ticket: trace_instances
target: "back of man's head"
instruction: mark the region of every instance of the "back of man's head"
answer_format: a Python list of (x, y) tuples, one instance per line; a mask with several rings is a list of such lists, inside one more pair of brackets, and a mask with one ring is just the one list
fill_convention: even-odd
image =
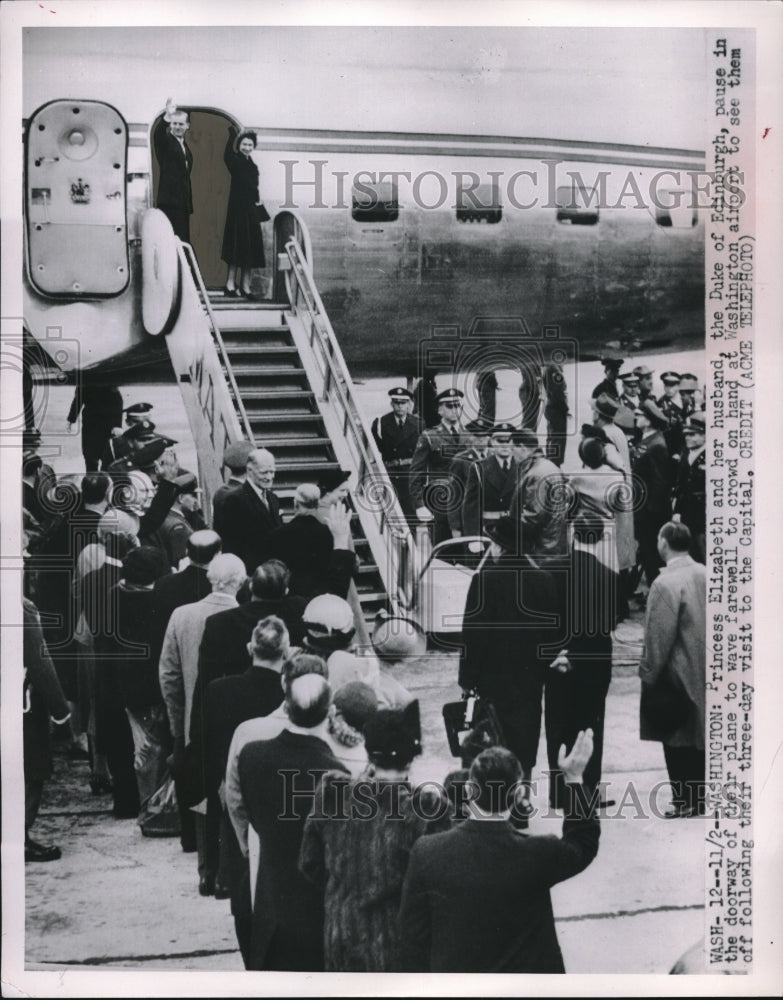
[(221, 552), (222, 544), (220, 536), (215, 532), (209, 529), (203, 529), (192, 533), (187, 540), (186, 547), (186, 553), (191, 563), (202, 568), (208, 567), (217, 554)]
[(288, 717), (293, 725), (306, 729), (311, 729), (317, 726), (326, 719), (331, 699), (331, 690), (326, 678), (311, 673), (295, 679), (288, 685), (285, 702)]
[(266, 600), (280, 600), (286, 595), (290, 579), (290, 572), (287, 566), (279, 560), (272, 559), (267, 561), (258, 567), (253, 574), (251, 585), (252, 596), (257, 599)]
[(245, 566), (241, 559), (233, 554), (227, 553), (216, 555), (209, 564), (207, 571), (207, 578), (213, 591), (235, 594), (243, 584), (246, 578)]
[(475, 804), (486, 813), (501, 813), (512, 806), (514, 792), (522, 777), (522, 768), (517, 758), (507, 749), (495, 746), (482, 751), (471, 764), (469, 777), (475, 788)]
[(309, 653), (297, 652), (286, 660), (283, 666), (282, 675), (284, 687), (286, 691), (290, 688), (291, 683), (298, 678), (310, 674), (314, 674), (326, 678), (328, 677), (328, 668), (326, 662), (322, 657)]
[(675, 552), (687, 552), (690, 546), (691, 540), (691, 532), (685, 524), (676, 522), (667, 522), (660, 530), (660, 536), (667, 544), (670, 549)]
[(278, 661), (287, 654), (289, 646), (289, 634), (284, 622), (276, 616), (268, 616), (258, 622), (253, 631), (251, 639), (251, 654), (254, 660), (271, 661)]
[(304, 512), (311, 512), (318, 509), (321, 494), (318, 486), (312, 483), (303, 483), (298, 486), (295, 492), (294, 501), (297, 508)]
[(106, 499), (111, 482), (109, 478), (106, 474), (99, 472), (85, 474), (81, 482), (81, 491), (83, 503), (91, 505), (99, 504)]

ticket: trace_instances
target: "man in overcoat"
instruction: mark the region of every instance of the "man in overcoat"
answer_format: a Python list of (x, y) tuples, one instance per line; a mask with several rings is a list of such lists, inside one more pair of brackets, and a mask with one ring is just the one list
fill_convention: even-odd
[(169, 97), (166, 106), (166, 111), (153, 131), (153, 143), (159, 167), (159, 178), (156, 205), (168, 218), (177, 237), (184, 242), (190, 243), (190, 216), (193, 212), (191, 173), (193, 166), (193, 155), (185, 140), (185, 136), (190, 127), (190, 117), (188, 112), (178, 108)]
[(511, 424), (501, 423), (492, 428), (490, 435), (490, 454), (481, 460), (473, 463), (468, 473), (462, 511), (462, 525), (465, 536), (481, 535), (485, 523), (497, 520), (509, 511), (518, 482), (518, 463), (512, 452), (512, 436), (515, 430)]
[(238, 555), (244, 562), (249, 575), (268, 558), (268, 543), (270, 534), (282, 524), (278, 498), (272, 489), (276, 468), (274, 456), (267, 449), (256, 449), (250, 453), (247, 463), (247, 480), (241, 487), (227, 495), (215, 514), (213, 526), (222, 539), (223, 551)]
[(289, 724), (276, 738), (247, 744), (239, 755), (239, 772), (241, 791), (251, 825), (259, 836), (261, 860), (256, 883), (248, 968), (257, 970), (318, 972), (324, 970), (322, 893), (298, 871), (298, 861), (305, 822), (312, 808), (317, 788), (325, 771), (349, 772), (334, 755), (325, 740), (326, 722), (331, 695), (329, 683), (322, 677), (310, 674), (292, 680), (284, 695)]
[[(706, 568), (689, 557), (690, 532), (684, 524), (669, 522), (661, 528), (658, 538), (659, 551), (665, 565), (651, 587), (647, 601), (643, 652), (639, 667), (643, 687), (640, 714), (640, 735), (642, 739), (661, 742), (672, 789), (672, 807), (666, 818), (679, 818), (702, 814), (704, 809), (705, 752), (704, 743), (706, 688)], [(652, 719), (645, 707), (645, 687), (654, 687), (665, 674), (687, 708), (681, 721), (667, 725)]]

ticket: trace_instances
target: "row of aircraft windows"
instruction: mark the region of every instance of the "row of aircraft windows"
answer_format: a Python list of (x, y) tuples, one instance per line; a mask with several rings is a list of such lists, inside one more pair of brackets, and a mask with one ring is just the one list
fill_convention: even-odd
[[(354, 189), (352, 197), (352, 217), (355, 221), (378, 223), (397, 221), (399, 214), (399, 206), (396, 185), (385, 182), (375, 185), (363, 184), (360, 190)], [(471, 190), (458, 192), (458, 203), (456, 209), (457, 222), (495, 224), (502, 220), (503, 206), (498, 204), (489, 185), (484, 185)], [(557, 222), (568, 225), (593, 226), (599, 223), (599, 207), (590, 204), (587, 193), (578, 188), (568, 187), (557, 187), (555, 200)], [(655, 220), (657, 225), (663, 228), (687, 229), (697, 225), (697, 209), (688, 203), (670, 209), (662, 206), (655, 208)], [(672, 205), (678, 200), (672, 197)]]

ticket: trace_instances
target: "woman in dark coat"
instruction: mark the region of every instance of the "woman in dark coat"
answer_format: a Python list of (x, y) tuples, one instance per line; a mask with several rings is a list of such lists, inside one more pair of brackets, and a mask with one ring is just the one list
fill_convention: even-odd
[[(237, 130), (230, 125), (228, 139), (224, 154), (224, 161), (231, 174), (231, 182), (221, 257), (229, 265), (225, 293), (234, 296), (250, 294), (250, 269), (264, 267), (265, 261), (259, 215), (260, 204), (258, 187), (259, 171), (251, 155), (256, 146), (257, 137), (254, 131), (244, 131), (237, 136)], [(241, 293), (236, 286), (237, 269), (242, 270)], [(234, 147), (236, 139), (238, 152)]]

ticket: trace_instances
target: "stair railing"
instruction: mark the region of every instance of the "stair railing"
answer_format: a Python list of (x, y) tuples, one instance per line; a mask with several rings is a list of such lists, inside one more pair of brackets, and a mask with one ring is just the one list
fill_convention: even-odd
[(315, 283), (310, 266), (299, 243), (292, 237), (285, 243), (283, 261), (286, 292), (292, 312), (301, 322), (309, 350), (300, 352), (313, 391), (321, 406), (322, 414), (340, 462), (358, 474), (357, 511), (393, 607), (397, 612), (414, 608), (419, 560), (415, 543), (367, 422), (357, 403), (352, 381)]
[(181, 251), (185, 262), (189, 268), (199, 293), (210, 323), (211, 332), (233, 393), (235, 402), (244, 434), (248, 441), (255, 443), (253, 432), (234, 374), (220, 329), (215, 316), (192, 246), (186, 243), (180, 243)]

